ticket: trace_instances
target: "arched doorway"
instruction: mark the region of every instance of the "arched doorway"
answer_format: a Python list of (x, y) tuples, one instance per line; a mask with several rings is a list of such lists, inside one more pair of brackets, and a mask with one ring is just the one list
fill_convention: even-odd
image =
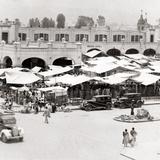
[(156, 51), (154, 49), (148, 48), (150, 49), (146, 49), (143, 54), (146, 56), (155, 56), (156, 55)]
[(4, 56), (3, 63), (4, 68), (8, 68), (12, 67), (12, 59), (8, 56), (6, 56), (5, 58)]
[(133, 49), (128, 49), (125, 54), (138, 54), (140, 52), (136, 49), (132, 48)]
[(107, 53), (109, 56), (120, 56), (121, 54), (120, 50), (119, 50), (115, 48), (108, 50)]
[(102, 51), (101, 50), (96, 48), (91, 48), (93, 49), (89, 49), (87, 52), (87, 53), (94, 50), (98, 51)]
[(72, 59), (66, 57), (62, 57), (57, 59), (53, 62), (53, 65), (61, 66), (65, 67), (66, 66), (73, 65), (74, 63)]
[(40, 67), (45, 68), (45, 61), (42, 59), (34, 57), (35, 58), (29, 58), (23, 61), (22, 63), (22, 67), (31, 69), (32, 68), (36, 66)]

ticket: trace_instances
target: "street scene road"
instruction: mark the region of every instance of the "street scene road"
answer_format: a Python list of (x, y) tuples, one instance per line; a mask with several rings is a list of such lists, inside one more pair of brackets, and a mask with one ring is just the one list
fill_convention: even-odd
[[(137, 160), (142, 159), (149, 160), (159, 158), (160, 146), (160, 142), (159, 138), (160, 132), (160, 121), (153, 122), (135, 123), (130, 123), (120, 122), (113, 120), (114, 117), (123, 114), (130, 114), (130, 109), (113, 109), (111, 110), (106, 110), (94, 111), (88, 112), (80, 110), (72, 110), (72, 112), (61, 112), (51, 113), (51, 117), (49, 120), (49, 124), (45, 124), (44, 121), (43, 112), (36, 114), (32, 113), (28, 114), (16, 113), (17, 123), (20, 126), (24, 128), (25, 133), (23, 142), (18, 142), (14, 141), (7, 143), (0, 142), (0, 159), (11, 160), (49, 160), (53, 159), (60, 160), (104, 160), (108, 159), (113, 160), (122, 160), (129, 159), (126, 157), (132, 158)], [(124, 148), (122, 144), (122, 131), (126, 128), (130, 131), (133, 126), (136, 130), (138, 132), (136, 145), (133, 147), (128, 147)], [(148, 110), (152, 116), (160, 116), (159, 105), (158, 104), (154, 105), (147, 105), (141, 106)]]

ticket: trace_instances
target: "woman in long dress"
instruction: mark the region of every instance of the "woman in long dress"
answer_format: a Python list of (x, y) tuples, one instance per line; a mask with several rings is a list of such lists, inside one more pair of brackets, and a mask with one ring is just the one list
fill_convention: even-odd
[(125, 131), (123, 133), (123, 141), (124, 147), (127, 147), (129, 142), (129, 134), (126, 128)]

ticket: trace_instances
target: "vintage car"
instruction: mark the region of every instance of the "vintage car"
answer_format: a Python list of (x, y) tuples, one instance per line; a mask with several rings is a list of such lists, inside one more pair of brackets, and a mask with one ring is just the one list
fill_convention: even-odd
[(141, 97), (141, 93), (127, 93), (122, 96), (124, 97), (118, 98), (117, 99), (114, 103), (114, 107), (117, 108), (131, 108), (131, 106), (135, 108), (141, 107), (144, 102), (145, 101), (142, 101)]
[(112, 105), (112, 100), (110, 95), (98, 95), (96, 96), (95, 96), (90, 100), (83, 101), (81, 105), (81, 109), (88, 111), (90, 111), (100, 109), (111, 109)]
[(17, 126), (16, 123), (16, 119), (14, 113), (5, 113), (0, 112), (0, 137), (2, 141), (3, 142), (5, 143), (9, 141), (10, 140), (17, 139), (15, 140), (23, 141), (24, 133), (23, 129)]

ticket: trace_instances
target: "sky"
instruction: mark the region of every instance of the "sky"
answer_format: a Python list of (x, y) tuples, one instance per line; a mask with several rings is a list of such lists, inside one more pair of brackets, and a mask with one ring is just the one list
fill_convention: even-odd
[(44, 17), (52, 17), (55, 21), (58, 13), (63, 13), (66, 18), (66, 25), (74, 25), (79, 15), (82, 15), (92, 17), (96, 21), (99, 14), (105, 17), (108, 24), (115, 23), (129, 25), (136, 25), (138, 19), (140, 15), (142, 9), (144, 14), (147, 12), (148, 22), (151, 24), (157, 24), (160, 17), (160, 0), (0, 0), (0, 20), (4, 20), (5, 18), (9, 18), (9, 20), (13, 20), (18, 17), (24, 24), (27, 24), (30, 17), (31, 18), (38, 17), (40, 20)]

